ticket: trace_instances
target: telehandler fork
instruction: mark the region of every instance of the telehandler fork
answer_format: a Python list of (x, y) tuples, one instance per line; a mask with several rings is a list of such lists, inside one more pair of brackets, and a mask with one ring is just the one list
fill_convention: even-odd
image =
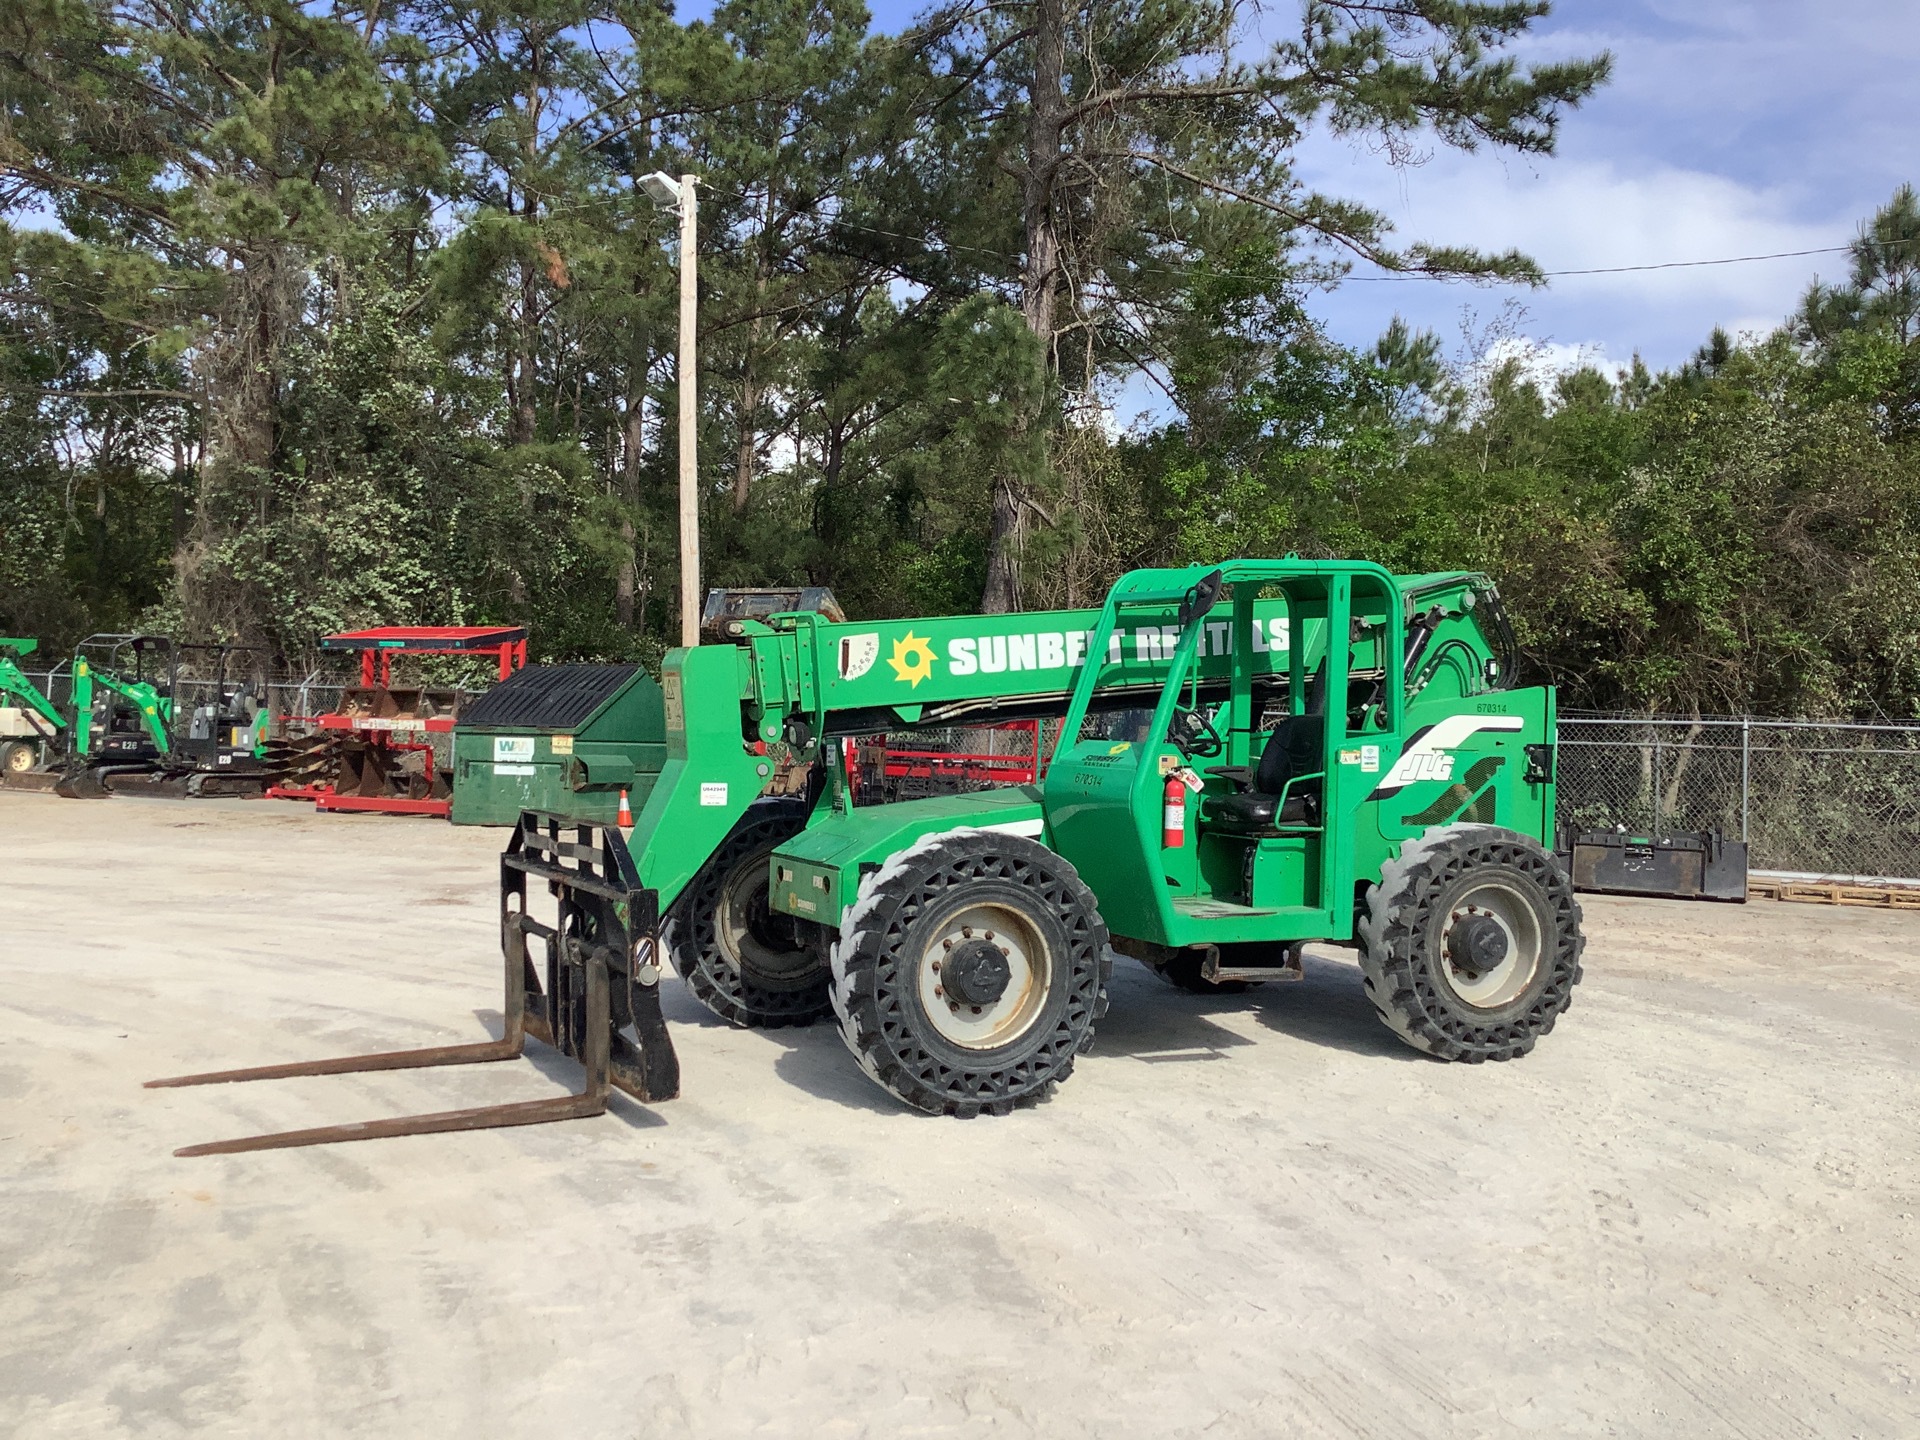
[[(679, 1067), (658, 1003), (660, 972), (650, 940), (656, 923), (617, 829), (559, 821), (526, 813), (500, 861), (500, 920), (504, 973), (503, 1035), (497, 1040), (210, 1072), (149, 1081), (146, 1088), (171, 1088), (326, 1075), (476, 1064), (518, 1059), (529, 1037), (580, 1061), (587, 1073), (582, 1090), (571, 1095), (275, 1133), (183, 1147), (176, 1156), (204, 1156), (431, 1133), (537, 1124), (603, 1114), (614, 1087), (648, 1103), (673, 1099), (679, 1090)], [(544, 880), (558, 902), (558, 918), (550, 927), (527, 912), (527, 879)], [(544, 945), (544, 986), (527, 951), (529, 937)], [(635, 1041), (619, 1032), (631, 1025)]]

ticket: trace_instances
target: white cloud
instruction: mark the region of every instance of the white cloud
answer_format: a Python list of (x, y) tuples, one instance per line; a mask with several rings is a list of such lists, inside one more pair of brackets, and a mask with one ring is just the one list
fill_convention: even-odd
[(1612, 82), (1569, 120), (1563, 132), (1574, 153), (1598, 138), (1614, 154), (1624, 138), (1647, 154), (1688, 155), (1695, 166), (1747, 177), (1778, 176), (1818, 194), (1880, 169), (1887, 147), (1911, 153), (1907, 98), (1912, 86), (1912, 57), (1920, 46), (1920, 7), (1907, 0), (1849, 0), (1837, 5), (1801, 0), (1741, 0), (1738, 4), (1679, 0), (1558, 0), (1553, 17), (1520, 47), (1530, 60), (1611, 50), (1616, 63)]
[(1628, 372), (1629, 364), (1609, 358), (1599, 346), (1535, 341), (1522, 336), (1504, 336), (1494, 341), (1468, 369), (1467, 381), (1470, 389), (1481, 392), (1494, 371), (1510, 362), (1517, 363), (1520, 378), (1550, 395), (1556, 380), (1562, 375), (1586, 368), (1595, 369), (1616, 383)]
[(1840, 253), (1729, 264), (1622, 271), (1618, 269), (1842, 247), (1852, 238), (1860, 216), (1854, 211), (1809, 218), (1786, 188), (1748, 184), (1726, 175), (1669, 165), (1600, 160), (1505, 166), (1485, 155), (1445, 154), (1415, 169), (1386, 172), (1320, 151), (1310, 178), (1325, 189), (1367, 202), (1393, 219), (1400, 244), (1422, 241), (1522, 250), (1548, 271), (1614, 271), (1553, 276), (1543, 291), (1425, 281), (1370, 280), (1363, 269), (1321, 304), (1339, 334), (1358, 342), (1399, 312), (1417, 325), (1449, 332), (1463, 308), (1490, 310), (1512, 297), (1529, 311), (1528, 331), (1542, 340), (1622, 354), (1643, 353), (1658, 367), (1684, 360), (1715, 326), (1765, 332), (1783, 320), (1815, 274), (1843, 274), (1847, 258)]
[[(1521, 249), (1550, 271), (1600, 270), (1808, 250), (1845, 244), (1853, 232), (1847, 217), (1810, 221), (1794, 217), (1790, 196), (1718, 175), (1671, 167), (1628, 168), (1610, 162), (1562, 163), (1529, 175), (1488, 165), (1483, 157), (1451, 155), (1398, 175), (1397, 195), (1359, 173), (1323, 176), (1324, 182), (1376, 205), (1394, 219), (1401, 239)], [(1576, 298), (1697, 306), (1707, 301), (1723, 313), (1783, 313), (1822, 259), (1831, 272), (1844, 267), (1843, 256), (1553, 277), (1550, 291)]]

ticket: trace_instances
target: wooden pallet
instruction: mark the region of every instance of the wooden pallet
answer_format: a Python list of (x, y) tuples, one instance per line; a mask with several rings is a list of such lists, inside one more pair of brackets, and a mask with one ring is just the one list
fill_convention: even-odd
[(1866, 885), (1854, 883), (1753, 878), (1749, 885), (1749, 898), (1860, 907), (1920, 910), (1920, 885)]

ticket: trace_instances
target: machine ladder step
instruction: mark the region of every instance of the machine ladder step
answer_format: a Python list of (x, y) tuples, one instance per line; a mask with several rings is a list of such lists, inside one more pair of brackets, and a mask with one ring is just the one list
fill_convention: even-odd
[(1252, 906), (1236, 902), (1200, 896), (1182, 896), (1172, 900), (1172, 907), (1177, 914), (1198, 919), (1249, 919), (1275, 916), (1283, 912), (1278, 908)]
[(1217, 950), (1211, 950), (1202, 963), (1200, 973), (1202, 978), (1211, 983), (1240, 982), (1298, 981), (1304, 978), (1302, 958), (1304, 945), (1299, 942), (1284, 946), (1283, 957), (1278, 963), (1266, 965), (1222, 964)]

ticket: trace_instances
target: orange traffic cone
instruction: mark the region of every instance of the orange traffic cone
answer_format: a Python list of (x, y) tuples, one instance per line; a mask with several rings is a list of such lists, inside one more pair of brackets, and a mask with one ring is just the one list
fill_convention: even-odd
[(620, 828), (631, 829), (634, 823), (633, 817), (630, 806), (628, 791), (624, 787), (620, 793), (620, 797), (617, 818), (617, 823)]

